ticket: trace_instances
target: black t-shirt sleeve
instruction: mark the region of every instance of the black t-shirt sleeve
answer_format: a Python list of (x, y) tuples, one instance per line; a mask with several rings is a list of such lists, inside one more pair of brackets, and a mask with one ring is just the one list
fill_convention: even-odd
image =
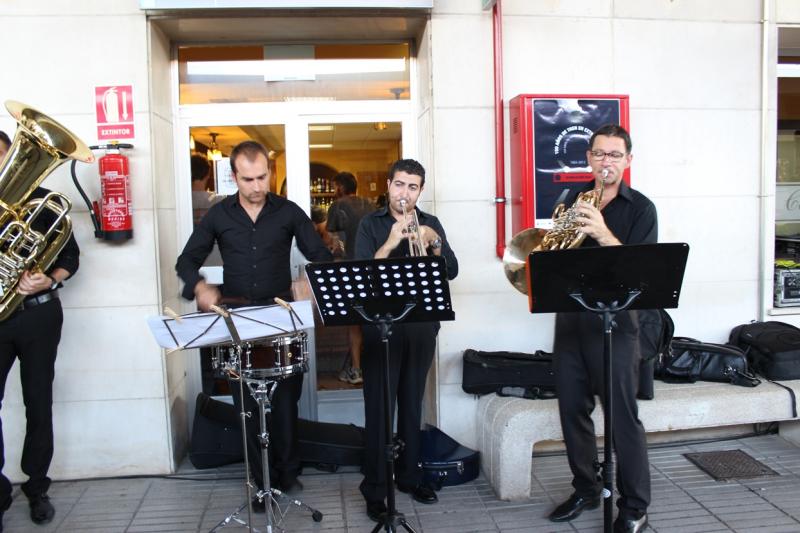
[(190, 300), (194, 299), (194, 289), (197, 283), (204, 278), (200, 275), (199, 270), (212, 250), (215, 241), (214, 220), (222, 213), (221, 204), (215, 204), (195, 227), (176, 263), (175, 268), (178, 275), (185, 284), (181, 294), (185, 299)]

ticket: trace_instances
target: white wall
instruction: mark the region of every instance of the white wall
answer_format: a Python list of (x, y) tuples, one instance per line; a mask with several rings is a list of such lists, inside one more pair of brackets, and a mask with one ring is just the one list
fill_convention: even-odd
[[(678, 334), (723, 342), (732, 326), (758, 318), (758, 304), (761, 155), (761, 1), (737, 0), (726, 2), (723, 16), (714, 0), (690, 2), (623, 0), (578, 0), (558, 2), (503, 1), (504, 102), (521, 93), (626, 94), (630, 96), (633, 148), (632, 184), (652, 199), (658, 208), (661, 242), (689, 242), (691, 250), (679, 309), (672, 311)], [(464, 349), (533, 351), (552, 348), (553, 317), (529, 315), (526, 300), (505, 281), (500, 261), (494, 257), (494, 210), (490, 200), (494, 193), (492, 50), (492, 12), (480, 12), (480, 2), (436, 1), (432, 22), (434, 145), (436, 176), (436, 214), (441, 218), (460, 260), (461, 274), (451, 285), (457, 321), (444, 325), (440, 334), (439, 375), (440, 427), (460, 441), (474, 446), (474, 399), (461, 390), (461, 355)]]
[[(72, 199), (74, 231), (82, 252), (80, 269), (61, 292), (65, 318), (54, 387), (55, 455), (50, 474), (55, 479), (169, 472), (173, 467), (164, 359), (147, 328), (144, 317), (157, 313), (160, 307), (155, 201), (151, 135), (157, 140), (160, 124), (154, 123), (149, 91), (147, 22), (136, 0), (74, 2), (66, 0), (39, 2), (6, 0), (0, 20), (7, 46), (0, 88), (0, 98), (25, 101), (61, 122), (89, 144), (97, 144), (94, 111), (94, 86), (133, 84), (136, 137), (130, 156), (134, 214), (134, 239), (123, 244), (109, 244), (95, 239), (86, 208), (69, 178), (68, 164), (64, 164), (44, 182), (45, 186), (65, 193)], [(9, 378), (1, 414), (6, 445), (6, 474), (15, 481), (23, 480), (19, 465), (24, 428), (24, 415), (16, 365)], [(99, 181), (96, 165), (79, 164), (79, 176), (90, 197), (99, 197)], [(4, 113), (0, 113), (0, 127), (12, 135), (16, 124)]]

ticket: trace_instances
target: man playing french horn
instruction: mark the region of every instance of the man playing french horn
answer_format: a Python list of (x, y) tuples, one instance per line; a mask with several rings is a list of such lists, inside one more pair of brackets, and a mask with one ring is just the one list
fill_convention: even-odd
[[(417, 209), (417, 202), (425, 184), (425, 169), (417, 161), (406, 159), (396, 161), (389, 170), (387, 206), (362, 219), (357, 233), (355, 259), (375, 259), (433, 254), (445, 258), (448, 279), (454, 279), (458, 271), (457, 259), (448, 242), (443, 228), (437, 217)], [(410, 493), (416, 501), (427, 504), (436, 503), (437, 497), (432, 487), (423, 484), (420, 462), (421, 435), (420, 431), (421, 409), (427, 374), (433, 359), (439, 322), (403, 323), (393, 324), (389, 345), (389, 372), (393, 411), (396, 397), (398, 437), (405, 445), (396, 461), (395, 480), (400, 491)], [(372, 325), (363, 327), (364, 347), (363, 368), (365, 411), (365, 461), (363, 466), (364, 478), (359, 488), (366, 501), (368, 516), (377, 522), (386, 510), (386, 487), (384, 418), (383, 407), (383, 347), (377, 329)]]
[[(593, 312), (557, 313), (554, 348), (557, 364), (557, 388), (560, 416), (573, 481), (574, 493), (548, 516), (554, 522), (569, 521), (579, 516), (583, 510), (599, 508), (602, 485), (597, 475), (598, 456), (594, 426), (590, 416), (595, 406), (595, 395), (603, 396), (603, 333)], [(614, 406), (613, 437), (618, 464), (617, 486), (620, 496), (617, 502), (619, 513), (614, 525), (614, 531), (636, 533), (647, 526), (646, 511), (650, 501), (650, 480), (645, 431), (639, 419), (636, 398), (641, 355), (639, 345), (639, 322), (637, 311), (624, 311), (616, 314), (613, 335), (612, 401)], [(581, 229), (586, 236), (581, 246), (606, 246), (653, 243), (657, 242), (657, 218), (655, 206), (649, 199), (623, 182), (621, 176), (632, 160), (630, 135), (618, 125), (607, 125), (598, 129), (591, 138), (586, 156), (595, 180), (585, 190), (602, 187), (603, 193), (599, 207), (580, 201), (575, 207)], [(564, 205), (571, 205), (580, 191), (576, 191)]]

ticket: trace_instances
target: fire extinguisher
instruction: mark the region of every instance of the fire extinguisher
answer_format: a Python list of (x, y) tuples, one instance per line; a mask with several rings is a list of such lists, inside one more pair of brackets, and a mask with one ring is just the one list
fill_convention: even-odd
[(98, 161), (99, 165), (101, 193), (100, 201), (90, 201), (78, 182), (75, 170), (75, 163), (74, 159), (71, 168), (73, 181), (88, 207), (95, 230), (95, 237), (111, 241), (124, 241), (132, 238), (133, 234), (129, 168), (129, 160), (120, 150), (133, 148), (133, 144), (121, 143), (111, 143), (106, 145), (89, 146), (93, 150), (106, 150), (105, 154)]

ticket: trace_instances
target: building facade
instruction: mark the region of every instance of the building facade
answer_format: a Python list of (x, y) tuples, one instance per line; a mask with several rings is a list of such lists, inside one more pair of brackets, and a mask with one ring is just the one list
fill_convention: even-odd
[[(201, 371), (197, 351), (165, 353), (153, 340), (145, 320), (167, 306), (185, 314), (194, 306), (181, 300), (173, 264), (192, 228), (191, 197), (188, 183), (190, 142), (206, 125), (280, 124), (285, 158), (276, 160), (287, 182), (287, 196), (309, 211), (313, 203), (309, 126), (320, 122), (401, 124), (401, 141), (390, 155), (418, 158), (430, 171), (421, 206), (439, 217), (460, 260), (460, 276), (450, 285), (457, 321), (443, 324), (426, 400), (427, 418), (465, 445), (474, 445), (475, 398), (461, 391), (461, 353), (466, 349), (531, 351), (552, 348), (553, 316), (529, 314), (526, 300), (507, 283), (495, 249), (495, 150), (493, 11), (476, 0), (437, 0), (430, 2), (261, 2), (262, 7), (237, 8), (234, 2), (171, 2), (120, 0), (115, 2), (46, 0), (38, 2), (10, 0), (0, 16), (6, 43), (0, 98), (24, 101), (59, 120), (89, 144), (97, 144), (94, 87), (132, 85), (136, 147), (130, 151), (134, 238), (115, 245), (95, 239), (89, 217), (64, 164), (43, 185), (72, 197), (74, 230), (82, 250), (81, 269), (62, 291), (65, 319), (55, 384), (55, 455), (51, 475), (57, 479), (173, 472), (189, 446), (189, 429)], [(678, 334), (721, 343), (735, 324), (774, 318), (800, 325), (800, 310), (773, 306), (778, 152), (780, 59), (800, 54), (800, 4), (791, 0), (749, 0), (681, 2), (666, 0), (575, 0), (559, 2), (504, 0), (501, 4), (503, 97), (506, 103), (517, 94), (622, 94), (630, 96), (630, 127), (633, 138), (632, 186), (649, 196), (658, 207), (661, 242), (688, 242), (691, 248), (679, 309), (672, 311)], [(406, 95), (380, 100), (297, 98), (279, 101), (239, 101), (234, 97), (193, 104), (182, 102), (182, 47), (316, 44), (409, 43)], [(25, 420), (16, 370), (10, 375), (2, 410), (8, 475), (17, 480)], [(91, 196), (100, 193), (96, 167), (80, 164), (77, 175)], [(0, 129), (12, 134), (16, 123), (6, 114), (0, 114)], [(508, 126), (505, 122), (506, 191), (509, 185)]]

